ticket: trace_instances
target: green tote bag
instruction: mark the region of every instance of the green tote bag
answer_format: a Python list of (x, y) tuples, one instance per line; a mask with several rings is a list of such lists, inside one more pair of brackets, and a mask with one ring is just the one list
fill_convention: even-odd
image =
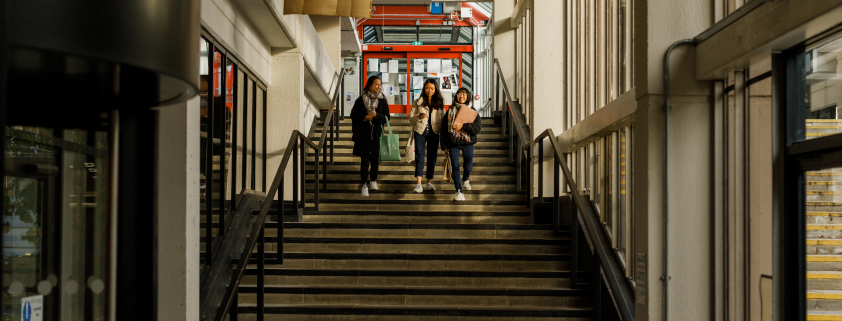
[(388, 135), (386, 135), (381, 124), (381, 131), (383, 134), (380, 138), (380, 149), (379, 160), (380, 162), (389, 161), (401, 161), (400, 151), (399, 136), (393, 133), (387, 116)]

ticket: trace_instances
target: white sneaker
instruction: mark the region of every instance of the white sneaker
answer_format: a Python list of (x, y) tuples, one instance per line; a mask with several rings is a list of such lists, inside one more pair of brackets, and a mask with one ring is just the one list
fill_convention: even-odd
[(413, 191), (413, 192), (418, 193), (422, 193), (423, 191), (422, 185), (421, 184), (417, 184), (414, 190)]
[(365, 184), (363, 184), (361, 190), (361, 196), (364, 197), (369, 197), (369, 193), (368, 186)]
[(467, 180), (466, 179), (463, 183), (463, 186), (464, 190), (468, 190), (468, 191), (472, 189), (469, 181)]
[(465, 201), (465, 199), (464, 195), (461, 191), (457, 191), (456, 195), (455, 195), (453, 200), (456, 201)]
[(372, 190), (377, 190), (379, 189), (377, 184), (376, 181), (370, 181), (369, 184), (370, 187), (368, 187)]
[(435, 191), (436, 189), (432, 183), (427, 183), (426, 186), (426, 190), (430, 190)]

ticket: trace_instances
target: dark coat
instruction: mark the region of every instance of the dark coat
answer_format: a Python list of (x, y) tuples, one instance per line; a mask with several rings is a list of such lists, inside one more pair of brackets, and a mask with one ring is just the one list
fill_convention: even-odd
[[(477, 135), (481, 131), (482, 125), (482, 121), (479, 113), (473, 122), (473, 123), (464, 123), (462, 130), (470, 135), (470, 142), (461, 142), (457, 145), (451, 137), (450, 132), (449, 121), (447, 119), (449, 112), (445, 112), (441, 122), (440, 142), (441, 148), (444, 150), (454, 147), (458, 147), (458, 145), (473, 145), (478, 142)], [(456, 108), (455, 104), (449, 108)], [(475, 109), (471, 106), (470, 108)]]
[(377, 162), (379, 158), (380, 138), (382, 134), (381, 130), (381, 126), (386, 124), (388, 118), (390, 119), (388, 103), (385, 99), (379, 99), (378, 106), (376, 109), (377, 116), (371, 122), (364, 120), (368, 113), (364, 105), (362, 97), (359, 97), (355, 102), (350, 115), (352, 122), (352, 140), (354, 143), (353, 154), (362, 157), (367, 157), (372, 161)]

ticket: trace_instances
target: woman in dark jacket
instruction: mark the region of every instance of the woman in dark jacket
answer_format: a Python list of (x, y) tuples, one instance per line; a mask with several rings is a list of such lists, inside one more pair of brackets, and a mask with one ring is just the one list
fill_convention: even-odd
[[(460, 88), (456, 94), (456, 100), (442, 119), (440, 137), (442, 149), (448, 154), (451, 160), (452, 168), (452, 175), (456, 190), (455, 201), (464, 201), (465, 197), (462, 191), (471, 189), (469, 180), (473, 165), (474, 144), (478, 143), (477, 134), (480, 132), (482, 124), (481, 118), (478, 113), (472, 123), (467, 123), (461, 124), (454, 121), (462, 108), (470, 108), (476, 110), (472, 107), (471, 98), (471, 92), (465, 88)], [(460, 150), (464, 158), (464, 172), (461, 177), (459, 168), (460, 162)]]
[(376, 181), (379, 169), (379, 161), (380, 137), (382, 133), (381, 126), (386, 124), (390, 117), (388, 104), (385, 97), (381, 92), (381, 80), (377, 77), (370, 77), (367, 82), (362, 95), (356, 101), (351, 111), (352, 127), (352, 139), (354, 143), (353, 154), (361, 158), (361, 194), (364, 198), (369, 196), (369, 189), (378, 190)]

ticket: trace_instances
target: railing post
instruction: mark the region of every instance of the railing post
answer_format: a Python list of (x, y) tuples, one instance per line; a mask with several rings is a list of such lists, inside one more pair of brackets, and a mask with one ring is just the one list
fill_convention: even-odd
[(593, 317), (593, 321), (600, 321), (602, 313), (601, 308), (601, 266), (598, 254), (593, 252), (593, 274), (592, 278), (593, 294), (593, 301), (592, 303), (594, 316)]
[[(299, 138), (300, 141), (299, 146), (301, 150), (300, 156), (301, 158), (301, 165), (299, 169), (300, 173), (299, 172), (300, 178), (299, 187), (301, 191), (299, 195), (300, 199), (298, 212), (295, 214), (302, 213), (306, 206), (306, 158), (308, 147), (305, 142), (303, 138)], [(318, 162), (318, 156), (314, 159)], [(318, 188), (317, 184), (314, 188)]]
[[(296, 212), (295, 214), (298, 214), (299, 190), (299, 186), (298, 182), (299, 176), (299, 154), (300, 150), (298, 144), (299, 146), (299, 139), (295, 138), (295, 142), (291, 148), (293, 148), (293, 176), (292, 180), (293, 192), (293, 206)], [(283, 168), (278, 170), (284, 170)]]
[(500, 87), (499, 89), (500, 83), (500, 76), (499, 71), (495, 73), (496, 77), (495, 78), (496, 82), (495, 89), (495, 99), (494, 106), (495, 104), (494, 110), (496, 111), (500, 111), (501, 107), (500, 106), (501, 101), (500, 98)]
[[(322, 152), (321, 150), (322, 157), (322, 161), (321, 166), (323, 166), (322, 171), (324, 177), (322, 189), (327, 189), (327, 173), (328, 155), (328, 151), (326, 147), (327, 142), (324, 143), (326, 144), (322, 146)], [(318, 184), (315, 185), (316, 189), (320, 189), (319, 188)], [(318, 157), (319, 153), (318, 151), (315, 155)], [(318, 177), (316, 180), (317, 184), (318, 182)], [(318, 161), (317, 163), (316, 162), (317, 166), (319, 165)], [(320, 171), (316, 171), (317, 174)]]
[(231, 307), (229, 310), (229, 321), (238, 321), (238, 300), (238, 292), (236, 288), (233, 293), (233, 295)]
[(331, 119), (331, 125), (330, 132), (331, 132), (330, 139), (330, 164), (334, 166), (334, 147), (336, 139), (338, 135), (337, 129), (338, 127), (338, 115), (335, 107)]
[(508, 101), (507, 96), (505, 92), (503, 92), (503, 98), (501, 108), (502, 113), (501, 114), (501, 132), (503, 137), (505, 138), (507, 134), (506, 133), (506, 129), (508, 122), (507, 108), (505, 108)]
[(553, 178), (554, 191), (552, 196), (553, 200), (552, 214), (554, 229), (554, 234), (558, 235), (560, 232), (560, 201), (559, 197), (560, 193), (560, 184), (559, 179), (560, 173), (560, 163), (558, 159), (558, 156), (554, 156), (554, 180)]
[[(527, 166), (526, 175), (527, 197), (526, 207), (531, 208), (532, 189), (531, 188), (532, 178), (530, 174), (532, 168), (531, 163), (531, 154), (533, 145), (529, 145), (526, 156), (526, 168)], [(531, 144), (531, 140), (530, 142), (529, 144)]]
[(578, 233), (579, 228), (578, 221), (578, 206), (574, 199), (571, 203), (571, 221), (569, 226), (571, 245), (571, 288), (576, 288), (578, 285), (578, 240), (579, 242)]
[[(264, 280), (265, 272), (265, 221), (263, 221), (261, 229), (257, 245), (258, 249), (257, 286), (257, 321), (264, 321), (265, 293), (265, 284)], [(248, 264), (248, 262), (241, 262), (238, 264)]]
[(320, 210), (319, 209), (319, 199), (320, 181), (319, 177), (320, 173), (320, 165), (319, 156), (320, 152), (317, 150), (315, 150), (315, 163), (314, 187), (314, 206), (316, 211)]
[[(517, 157), (517, 168), (518, 166), (517, 175), (517, 191), (520, 192), (522, 191), (522, 181), (521, 183), (523, 169), (522, 162), (522, 147), (520, 143), (521, 141), (519, 138), (517, 141), (517, 147), (516, 151)], [(512, 147), (510, 144), (510, 148)]]
[(544, 138), (541, 138), (538, 143), (538, 151), (539, 155), (538, 160), (538, 203), (543, 204), (543, 180), (544, 182), (543, 175), (543, 155), (544, 153), (543, 148), (543, 144)]

